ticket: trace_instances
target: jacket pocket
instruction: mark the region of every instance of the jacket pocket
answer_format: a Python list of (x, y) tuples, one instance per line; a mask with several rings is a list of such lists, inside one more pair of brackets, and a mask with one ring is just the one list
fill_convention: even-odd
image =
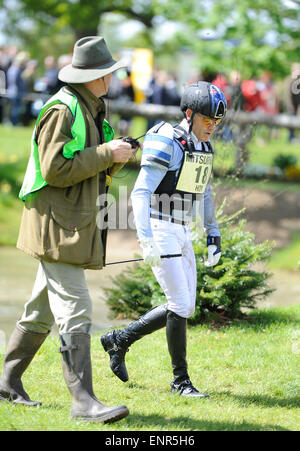
[(55, 208), (56, 209), (51, 208), (51, 216), (54, 221), (61, 227), (65, 230), (74, 232), (79, 231), (83, 229), (89, 225), (95, 218), (96, 213), (92, 211), (93, 212), (87, 211), (89, 212), (81, 211), (70, 211), (63, 209), (62, 210)]
[(49, 258), (52, 260), (75, 265), (87, 266), (92, 262), (99, 262), (100, 258), (100, 233), (96, 225), (96, 211), (74, 211), (56, 207), (52, 207), (50, 213), (46, 252)]

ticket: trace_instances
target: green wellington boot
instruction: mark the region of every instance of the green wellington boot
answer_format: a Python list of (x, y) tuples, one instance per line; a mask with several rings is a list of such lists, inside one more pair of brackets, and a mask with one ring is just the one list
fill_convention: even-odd
[(23, 374), (31, 362), (34, 356), (41, 346), (48, 335), (49, 334), (35, 333), (28, 331), (17, 325), (12, 334), (8, 343), (3, 365), (3, 372), (0, 378), (0, 401), (7, 400), (17, 404), (23, 404), (29, 406), (37, 406), (42, 404), (36, 401), (32, 401), (24, 389), (21, 379)]
[(93, 390), (92, 379), (92, 369), (90, 351), (90, 335), (83, 333), (69, 333), (60, 336), (62, 346), (58, 349), (62, 354), (62, 358), (63, 372), (66, 384), (70, 392), (72, 399), (72, 403), (71, 414), (73, 418), (78, 418), (92, 422), (113, 422), (121, 419), (125, 417), (130, 413), (125, 405), (109, 407), (101, 403), (96, 397)]

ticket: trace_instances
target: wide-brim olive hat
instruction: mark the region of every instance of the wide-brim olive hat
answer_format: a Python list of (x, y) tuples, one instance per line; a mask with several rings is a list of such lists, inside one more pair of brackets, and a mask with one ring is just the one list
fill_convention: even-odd
[(62, 81), (68, 83), (84, 83), (101, 78), (121, 68), (125, 68), (126, 64), (121, 61), (115, 61), (107, 47), (104, 37), (94, 36), (82, 38), (75, 43), (72, 60), (72, 63), (64, 67), (59, 71), (58, 78)]

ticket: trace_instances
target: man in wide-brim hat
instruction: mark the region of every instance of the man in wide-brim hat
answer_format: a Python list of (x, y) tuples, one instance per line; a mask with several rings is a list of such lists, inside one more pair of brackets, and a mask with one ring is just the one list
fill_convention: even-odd
[(31, 400), (22, 385), (21, 377), (49, 333), (54, 323), (58, 326), (60, 341), (64, 376), (72, 398), (72, 417), (95, 421), (115, 421), (128, 415), (127, 406), (109, 407), (101, 403), (93, 393), (90, 348), (90, 332), (92, 321), (92, 305), (83, 269), (101, 269), (105, 263), (105, 230), (99, 230), (95, 221), (100, 210), (96, 200), (107, 192), (107, 180), (128, 161), (134, 152), (130, 144), (119, 139), (113, 139), (113, 132), (105, 118), (105, 105), (102, 98), (107, 92), (112, 73), (125, 65), (113, 59), (103, 37), (83, 37), (75, 44), (72, 63), (59, 70), (59, 79), (67, 84), (44, 105), (38, 117), (32, 139), (32, 149), (20, 196), (25, 204), (17, 247), (40, 261), (32, 295), (10, 338), (4, 360), (3, 372), (0, 378), (0, 398), (29, 406), (41, 404)]
[(76, 42), (72, 59), (72, 63), (62, 68), (59, 73), (59, 79), (64, 82), (69, 83), (84, 83), (92, 81), (110, 74), (121, 68), (127, 67), (120, 61), (115, 61), (107, 48), (104, 38), (100, 37), (85, 37)]

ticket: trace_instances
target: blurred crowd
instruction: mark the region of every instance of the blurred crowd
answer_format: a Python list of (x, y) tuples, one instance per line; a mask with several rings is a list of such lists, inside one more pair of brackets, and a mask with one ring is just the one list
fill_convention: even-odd
[[(36, 59), (31, 59), (29, 53), (25, 51), (18, 51), (17, 47), (13, 46), (9, 46), (4, 48), (0, 48), (0, 121), (14, 126), (21, 125), (27, 125), (30, 121), (36, 117), (47, 96), (51, 96), (60, 89), (63, 84), (58, 79), (58, 71), (65, 65), (71, 63), (72, 55), (62, 55), (56, 60), (51, 54), (45, 58), (41, 68)], [(41, 97), (29, 97), (33, 93), (41, 94)]]
[[(14, 126), (21, 124), (26, 125), (37, 115), (45, 100), (46, 96), (52, 96), (63, 84), (58, 79), (58, 72), (65, 65), (71, 62), (72, 55), (63, 55), (56, 59), (50, 55), (45, 58), (42, 67), (24, 51), (20, 51), (13, 46), (0, 48), (0, 122), (8, 123)], [(290, 75), (281, 81), (274, 81), (271, 73), (267, 71), (262, 71), (259, 77), (244, 80), (239, 72), (233, 71), (227, 76), (221, 73), (194, 73), (189, 80), (185, 80), (185, 84), (198, 80), (205, 80), (213, 83), (222, 89), (227, 99), (229, 108), (233, 110), (239, 110), (249, 112), (257, 111), (273, 115), (284, 113), (295, 115), (300, 115), (300, 63), (295, 63), (291, 65)], [(151, 79), (145, 92), (145, 102), (153, 104), (179, 106), (182, 87), (175, 73), (155, 68)], [(108, 96), (111, 100), (117, 98), (125, 101), (135, 101), (135, 92), (132, 82), (130, 70), (122, 70), (114, 73)], [(119, 123), (119, 133), (124, 136), (128, 134), (130, 119), (121, 117)], [(295, 138), (295, 132), (291, 129), (289, 138), (292, 142)], [(148, 127), (153, 125), (154, 121), (148, 121)], [(40, 96), (28, 96), (33, 93), (41, 95)]]

